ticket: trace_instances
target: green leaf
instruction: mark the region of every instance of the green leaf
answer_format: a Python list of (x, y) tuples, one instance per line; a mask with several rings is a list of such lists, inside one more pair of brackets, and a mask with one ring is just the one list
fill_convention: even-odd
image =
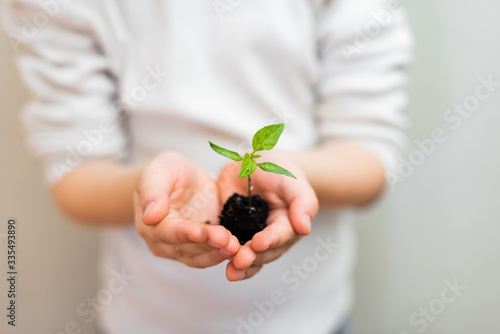
[(239, 178), (243, 178), (251, 175), (255, 170), (257, 166), (257, 164), (255, 160), (250, 157), (249, 153), (245, 153), (242, 164), (239, 176)]
[(293, 178), (296, 179), (296, 177), (291, 173), (287, 170), (273, 163), (267, 162), (263, 162), (265, 163), (258, 163), (257, 166), (264, 171), (279, 174), (285, 175)]
[(236, 152), (232, 151), (231, 151), (214, 144), (213, 143), (209, 141), (209, 143), (212, 149), (219, 154), (235, 161), (240, 161), (244, 159)]
[(256, 132), (254, 136), (252, 141), (252, 145), (254, 153), (258, 151), (265, 150), (271, 150), (276, 144), (284, 129), (284, 122), (279, 124), (275, 124), (264, 127)]

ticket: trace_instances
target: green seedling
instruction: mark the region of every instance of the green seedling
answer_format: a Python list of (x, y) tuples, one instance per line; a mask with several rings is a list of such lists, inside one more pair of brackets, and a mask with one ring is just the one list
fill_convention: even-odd
[(251, 183), (251, 176), (258, 166), (262, 170), (268, 172), (285, 175), (297, 179), (294, 175), (287, 170), (271, 162), (266, 162), (258, 163), (254, 160), (262, 156), (256, 154), (257, 152), (265, 150), (268, 151), (275, 147), (284, 129), (284, 123), (280, 123), (266, 126), (256, 132), (252, 140), (253, 153), (245, 153), (243, 157), (236, 152), (218, 146), (209, 141), (209, 143), (212, 149), (219, 154), (235, 161), (242, 161), (241, 169), (239, 174), (239, 178), (247, 177), (248, 183), (249, 204), (251, 207), (251, 192), (252, 188)]

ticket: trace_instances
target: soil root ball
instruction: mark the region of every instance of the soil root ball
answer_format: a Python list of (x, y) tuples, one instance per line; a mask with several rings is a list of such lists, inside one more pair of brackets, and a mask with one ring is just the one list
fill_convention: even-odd
[(268, 215), (268, 204), (258, 195), (253, 195), (252, 197), (251, 206), (249, 206), (249, 198), (235, 193), (225, 202), (222, 212), (220, 216), (220, 224), (229, 230), (232, 234), (236, 236), (242, 245), (252, 239), (253, 235), (264, 229), (267, 225), (266, 222)]

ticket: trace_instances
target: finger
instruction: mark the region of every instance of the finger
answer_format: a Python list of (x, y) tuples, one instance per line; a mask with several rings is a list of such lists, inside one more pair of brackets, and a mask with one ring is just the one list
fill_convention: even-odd
[(133, 196), (134, 214), (134, 221), (137, 229), (139, 226), (139, 222), (141, 226), (144, 225), (143, 220), (142, 208), (141, 207), (140, 199), (139, 195), (137, 191), (135, 191)]
[(286, 209), (276, 209), (271, 211), (268, 221), (268, 226), (263, 230), (254, 235), (252, 239), (251, 246), (252, 250), (257, 253), (262, 252), (272, 248), (278, 248), (295, 239), (297, 235), (288, 218), (288, 213)]
[(217, 248), (222, 255), (226, 258), (230, 258), (236, 254), (240, 248), (240, 244), (237, 238), (233, 235), (225, 228), (222, 226), (208, 226), (207, 229), (208, 233), (208, 237), (207, 244), (213, 248)]
[(301, 235), (306, 235), (310, 234), (312, 221), (316, 214), (319, 206), (317, 197), (311, 186), (306, 182), (297, 182), (296, 180), (292, 180), (292, 182), (286, 182), (286, 188), (283, 192), (287, 204), (289, 208), (289, 219), (296, 232)]
[(234, 282), (239, 281), (244, 279), (248, 279), (252, 277), (258, 272), (259, 272), (262, 267), (263, 266), (252, 266), (244, 270), (239, 269), (234, 266), (233, 262), (229, 262), (226, 267), (226, 277), (229, 281)]
[(208, 240), (208, 244), (215, 248), (222, 248), (226, 247), (229, 243), (231, 234), (227, 229), (222, 226), (218, 225), (219, 226), (209, 226), (211, 225), (207, 226)]
[(220, 255), (220, 259), (227, 259), (233, 256), (235, 252), (231, 253), (227, 252), (224, 248), (219, 248), (211, 246), (208, 242), (191, 242), (185, 243), (169, 244), (153, 241), (148, 244), (152, 252), (157, 256), (172, 259), (187, 259), (191, 258), (207, 253), (211, 252), (215, 250), (219, 252)]
[(296, 240), (297, 235), (289, 222), (286, 209), (274, 209), (271, 213), (268, 220), (269, 224), (264, 230), (256, 233), (250, 242), (242, 246), (233, 259), (233, 263), (235, 267), (242, 270), (247, 268), (254, 264), (257, 258), (258, 253), (267, 251), (274, 248), (279, 248), (293, 240)]
[(150, 230), (150, 226), (144, 224), (142, 211), (141, 207), (140, 198), (138, 193), (137, 190), (134, 194), (133, 203), (134, 201), (134, 222), (136, 230), (137, 233), (143, 238), (149, 238), (148, 234)]
[(238, 239), (233, 235), (231, 235), (229, 244), (224, 248), (221, 248), (221, 252), (223, 252), (223, 254), (227, 254), (231, 255), (231, 257), (235, 255), (240, 250), (241, 246)]
[(296, 242), (301, 238), (298, 234), (295, 238), (286, 244), (280, 247), (276, 248), (272, 248), (267, 250), (263, 252), (257, 253), (257, 256), (252, 265), (263, 265), (271, 262), (276, 260), (280, 257)]
[(170, 218), (168, 217), (158, 224), (153, 226), (145, 226), (146, 234), (150, 240), (166, 244), (197, 243), (203, 243), (207, 241), (208, 234), (206, 225), (199, 222), (189, 221), (176, 217)]
[(167, 172), (163, 173), (145, 173), (137, 190), (139, 195), (143, 216), (142, 220), (147, 225), (152, 225), (157, 224), (168, 215), (170, 207), (169, 195), (171, 194), (174, 180), (173, 181)]
[(232, 255), (221, 253), (219, 249), (213, 249), (211, 250), (194, 256), (181, 259), (181, 262), (191, 267), (198, 268), (205, 268), (213, 266), (218, 264), (228, 259)]
[(226, 267), (226, 277), (230, 282), (234, 282), (239, 281), (243, 279), (245, 275), (245, 271), (241, 269), (239, 269), (235, 267), (233, 262), (229, 262)]
[(257, 253), (253, 251), (251, 246), (251, 242), (247, 242), (245, 245), (241, 246), (241, 247), (234, 257), (232, 262), (234, 267), (241, 270), (244, 270), (250, 267), (253, 263), (257, 257)]

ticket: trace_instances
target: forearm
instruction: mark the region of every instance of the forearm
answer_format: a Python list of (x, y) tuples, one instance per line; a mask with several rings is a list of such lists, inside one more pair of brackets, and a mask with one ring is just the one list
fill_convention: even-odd
[(53, 188), (53, 196), (63, 211), (71, 217), (84, 223), (96, 225), (107, 224), (117, 225), (122, 224), (130, 224), (134, 221), (133, 212), (133, 195), (142, 170), (142, 166), (134, 167), (128, 166), (109, 160), (96, 160), (84, 164), (62, 178)]
[(304, 171), (317, 195), (321, 205), (329, 207), (352, 206), (361, 206), (371, 202), (383, 191), (385, 180), (384, 169), (381, 163), (375, 155), (367, 149), (354, 143), (345, 141), (330, 141), (312, 150), (296, 153), (289, 153), (292, 160)]

